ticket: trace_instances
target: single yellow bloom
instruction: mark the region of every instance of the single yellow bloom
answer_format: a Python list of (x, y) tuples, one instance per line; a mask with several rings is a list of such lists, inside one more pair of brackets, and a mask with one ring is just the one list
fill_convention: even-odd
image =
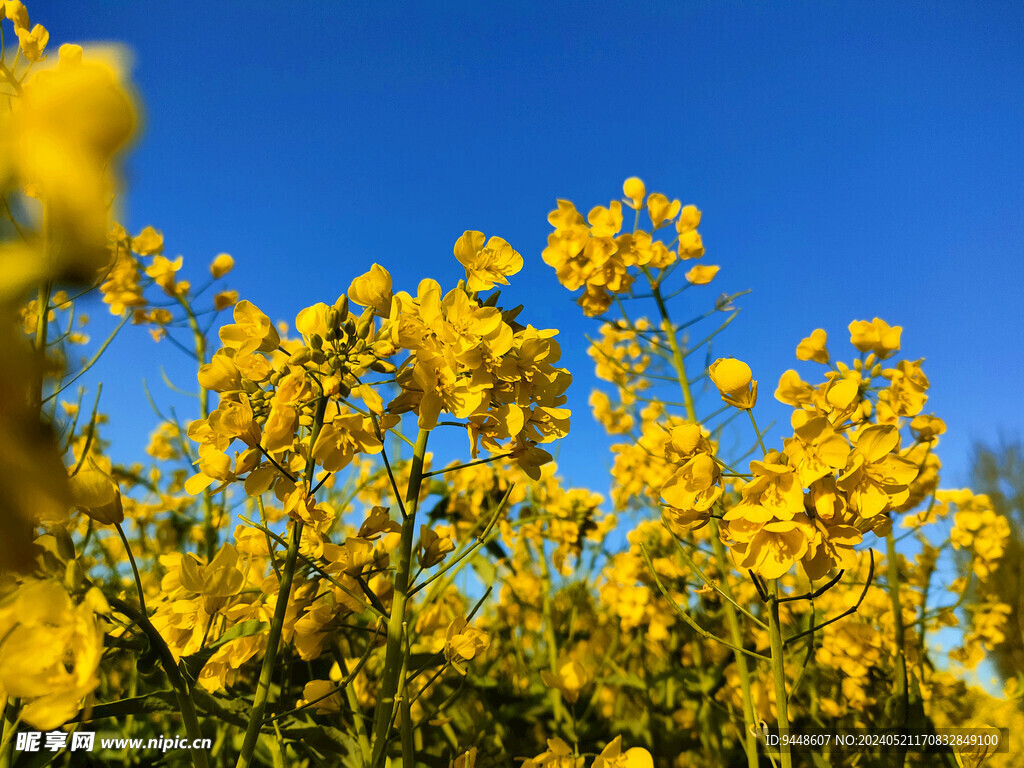
[(634, 747), (623, 752), (621, 746), (621, 736), (616, 736), (595, 759), (592, 768), (654, 768), (652, 755), (645, 749), (640, 747)]
[(230, 272), (234, 266), (234, 259), (228, 253), (222, 253), (217, 255), (210, 265), (210, 272), (215, 279), (222, 277)]
[(49, 32), (40, 24), (36, 24), (31, 32), (23, 27), (16, 27), (16, 32), (19, 39), (20, 47), (22, 53), (29, 61), (34, 63), (40, 61), (44, 50), (49, 40)]
[(548, 750), (533, 758), (525, 760), (521, 768), (583, 768), (585, 761), (583, 756), (576, 757), (572, 748), (560, 738), (547, 739)]
[(628, 199), (627, 204), (635, 210), (639, 210), (642, 206), (646, 192), (644, 182), (637, 177), (630, 177), (623, 183), (623, 193)]
[(239, 297), (238, 291), (234, 290), (229, 290), (216, 293), (214, 300), (214, 307), (216, 311), (221, 311), (237, 304)]
[(92, 519), (102, 524), (113, 524), (122, 522), (124, 518), (121, 495), (116, 481), (106, 473), (94, 466), (83, 468), (69, 480), (73, 504)]
[(727, 403), (741, 409), (751, 409), (756, 402), (757, 390), (757, 382), (752, 380), (752, 372), (747, 364), (734, 358), (721, 358), (711, 365), (709, 369), (709, 376), (719, 390), (723, 400)]
[(713, 280), (719, 271), (720, 267), (716, 265), (697, 265), (687, 272), (685, 276), (688, 282), (694, 285), (707, 285)]
[(173, 296), (179, 295), (181, 283), (177, 283), (175, 279), (176, 272), (180, 270), (184, 259), (180, 256), (172, 262), (164, 256), (156, 256), (152, 264), (144, 272), (155, 281), (168, 295)]
[(429, 568), (441, 562), (446, 556), (455, 549), (455, 544), (449, 536), (442, 536), (426, 525), (421, 525), (420, 541), (417, 550), (417, 558), (422, 568)]
[(393, 290), (393, 284), (391, 274), (383, 267), (375, 262), (369, 271), (353, 280), (348, 289), (348, 295), (352, 302), (365, 307), (373, 307), (379, 316), (389, 317)]
[(312, 706), (317, 714), (330, 714), (340, 712), (342, 708), (342, 701), (337, 684), (327, 680), (315, 679), (306, 683), (304, 687), (302, 697), (297, 703), (298, 707)]
[(131, 239), (131, 245), (132, 251), (140, 255), (149, 256), (157, 255), (163, 253), (164, 243), (164, 239), (162, 233), (151, 226), (146, 226), (138, 235)]
[(16, 30), (21, 29), (27, 29), (30, 23), (28, 13), (24, 4), (19, 0), (5, 0), (3, 6), (4, 16), (13, 22)]
[[(55, 68), (38, 71), (28, 79), (3, 131), (9, 146), (14, 182), (32, 188), (47, 209), (52, 244), (60, 244), (46, 255), (60, 261), (49, 265), (54, 272), (91, 278), (94, 270), (105, 265), (110, 256), (107, 244), (110, 199), (115, 190), (116, 155), (134, 132), (136, 121), (134, 105), (121, 84), (119, 74), (107, 66), (92, 61), (75, 64), (63, 61)], [(22, 42), (29, 47), (46, 44), (39, 26)]]
[(680, 233), (678, 243), (678, 254), (680, 259), (686, 260), (698, 258), (702, 257), (705, 252), (701, 235), (694, 230), (686, 230)]
[(648, 199), (647, 205), (648, 211), (653, 227), (657, 229), (663, 226), (680, 212), (682, 203), (678, 200), (669, 201), (667, 197), (660, 193), (652, 193)]
[(701, 212), (696, 206), (688, 205), (681, 209), (679, 218), (676, 223), (677, 232), (681, 235), (694, 230), (699, 226), (701, 219)]
[(466, 269), (468, 290), (473, 291), (491, 290), (495, 284), (508, 285), (507, 276), (518, 273), (523, 267), (523, 257), (501, 237), (492, 236), (484, 246), (485, 235), (481, 232), (466, 230), (454, 245), (454, 254), (458, 260)]
[(450, 663), (461, 673), (465, 675), (465, 669), (460, 665), (462, 661), (473, 659), (478, 652), (485, 650), (489, 647), (490, 641), (486, 633), (481, 630), (471, 627), (465, 617), (460, 616), (451, 622), (447, 628), (445, 642), (445, 654)]
[(810, 336), (802, 340), (797, 347), (796, 352), (797, 359), (804, 361), (812, 361), (827, 365), (830, 359), (828, 351), (826, 347), (827, 335), (823, 329), (816, 329)]
[(885, 359), (891, 356), (900, 349), (901, 326), (890, 326), (883, 320), (877, 317), (870, 321), (853, 321), (849, 326), (851, 337), (851, 343), (862, 352), (872, 352), (880, 359)]
[(623, 219), (621, 202), (611, 201), (609, 208), (597, 206), (590, 211), (587, 218), (591, 228), (591, 235), (596, 238), (614, 237), (622, 228)]
[(246, 355), (256, 351), (271, 352), (281, 344), (279, 334), (268, 317), (249, 301), (243, 300), (235, 305), (233, 316), (236, 324), (223, 326), (218, 333), (223, 346), (236, 350), (236, 356)]
[(544, 684), (551, 688), (557, 688), (568, 703), (574, 703), (578, 700), (581, 689), (590, 682), (592, 677), (586, 668), (575, 659), (571, 659), (560, 666), (556, 675), (547, 670), (541, 671), (541, 677)]

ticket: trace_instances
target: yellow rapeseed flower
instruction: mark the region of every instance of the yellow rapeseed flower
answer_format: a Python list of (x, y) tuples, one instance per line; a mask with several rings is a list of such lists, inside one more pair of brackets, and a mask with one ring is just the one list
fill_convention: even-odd
[(482, 232), (466, 230), (454, 245), (454, 255), (466, 270), (468, 291), (482, 291), (489, 290), (497, 284), (508, 285), (507, 276), (517, 274), (523, 267), (523, 257), (501, 237), (493, 236), (484, 244), (485, 236)]
[(741, 409), (751, 409), (756, 402), (757, 392), (757, 382), (752, 380), (752, 373), (750, 367), (744, 362), (734, 358), (720, 358), (709, 366), (709, 376), (719, 391), (723, 400), (728, 404)]

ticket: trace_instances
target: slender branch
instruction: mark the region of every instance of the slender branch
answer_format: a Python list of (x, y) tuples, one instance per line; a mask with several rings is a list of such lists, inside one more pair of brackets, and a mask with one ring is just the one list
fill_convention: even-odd
[[(171, 651), (157, 629), (153, 626), (148, 617), (125, 601), (115, 598), (109, 598), (110, 605), (136, 623), (149, 640), (151, 647), (156, 650), (169, 681), (174, 690), (186, 733), (193, 744), (198, 744), (203, 737), (189, 688)], [(207, 754), (200, 748), (193, 746), (190, 750), (193, 764), (198, 768), (209, 768)]]
[[(375, 715), (372, 736), (372, 749), (371, 768), (381, 765), (386, 754), (392, 725), (399, 709), (397, 696), (404, 683), (403, 672), (406, 666), (406, 654), (404, 650), (407, 605), (409, 593), (415, 522), (423, 476), (423, 468), (429, 431), (421, 429), (418, 435), (411, 465), (398, 551), (398, 562), (394, 584), (394, 593), (388, 627), (383, 675)], [(405, 718), (402, 723), (403, 733), (412, 727), (411, 719)]]
[(836, 616), (818, 625), (812, 625), (809, 629), (789, 637), (785, 640), (784, 645), (788, 645), (792, 642), (800, 638), (813, 633), (854, 613), (858, 610), (866, 595), (873, 581), (874, 569), (874, 554), (873, 550), (869, 549), (870, 564), (868, 576), (863, 589), (855, 605)]
[(732, 643), (708, 631), (702, 627), (687, 613), (678, 604), (669, 594), (656, 572), (645, 544), (641, 544), (641, 551), (658, 589), (681, 618), (701, 637), (705, 639), (713, 640), (737, 652), (768, 662), (770, 658), (762, 654)]
[(486, 458), (473, 461), (466, 463), (424, 473), (423, 477), (425, 478), (457, 471), (463, 469), (500, 460), (512, 456), (512, 452), (493, 456)]
[(237, 763), (237, 768), (246, 768), (252, 764), (253, 756), (263, 722), (285, 617), (290, 596), (303, 525), (300, 521), (293, 521), (284, 569), (278, 591), (274, 614), (271, 625), (252, 710)]

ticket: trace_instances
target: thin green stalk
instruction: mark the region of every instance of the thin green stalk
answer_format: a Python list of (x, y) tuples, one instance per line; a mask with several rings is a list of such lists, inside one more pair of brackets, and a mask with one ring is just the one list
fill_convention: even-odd
[(128, 540), (121, 524), (119, 522), (114, 524), (126, 551), (128, 557), (135, 582), (141, 610), (143, 615), (148, 617), (148, 611), (146, 607), (144, 591), (139, 570)]
[[(372, 766), (381, 765), (385, 756), (396, 709), (396, 698), (402, 683), (401, 679), (406, 660), (404, 633), (406, 610), (409, 594), (414, 536), (416, 527), (416, 516), (423, 477), (423, 468), (429, 431), (421, 429), (418, 435), (411, 464), (409, 483), (407, 489), (397, 559), (392, 606), (388, 624), (384, 670), (375, 714), (372, 739)], [(402, 730), (413, 727), (408, 718), (403, 718)]]
[(17, 721), (18, 701), (12, 697), (3, 699), (3, 706), (0, 710), (0, 716), (2, 716), (2, 723), (0, 723), (0, 768), (10, 768), (13, 762), (13, 755), (15, 732)]
[[(756, 722), (752, 700), (750, 674), (745, 657), (740, 652), (734, 652), (741, 689), (744, 725), (744, 747), (749, 768), (758, 768), (759, 762), (756, 736), (754, 730)], [(727, 601), (725, 614), (726, 622), (733, 644), (742, 647), (744, 639), (738, 616), (730, 603), (734, 602), (730, 584), (724, 573), (720, 588)], [(720, 564), (727, 563), (728, 559), (719, 533), (717, 520), (710, 520), (711, 536), (716, 558)]]
[(247, 768), (251, 763), (264, 719), (264, 715), (275, 665), (293, 580), (303, 525), (300, 521), (293, 521), (288, 548), (275, 608), (252, 710), (237, 763), (237, 768)]
[[(302, 521), (294, 520), (292, 526), (284, 566), (281, 576), (274, 614), (268, 636), (267, 647), (262, 664), (249, 722), (244, 735), (242, 747), (236, 764), (237, 768), (247, 768), (251, 764), (256, 745), (260, 735), (277, 657), (298, 558), (303, 526)], [(309, 437), (310, 448), (314, 445), (322, 427), (329, 398), (320, 393)], [(307, 491), (312, 487), (312, 481), (317, 464), (310, 459), (307, 469), (306, 485)]]
[[(892, 607), (896, 649), (896, 687), (897, 705), (896, 720), (897, 724), (904, 727), (908, 725), (910, 710), (907, 667), (905, 647), (905, 629), (903, 621), (902, 608), (899, 591), (900, 587), (899, 571), (895, 541), (891, 531), (886, 535), (887, 553), (887, 584)], [(905, 765), (906, 750), (897, 750), (895, 765), (900, 766)]]
[(38, 365), (39, 365), (37, 386), (34, 394), (37, 405), (41, 407), (43, 400), (43, 393), (44, 375), (46, 364), (47, 333), (48, 327), (49, 302), (52, 289), (52, 283), (46, 282), (39, 285), (37, 296), (37, 320), (35, 332), (35, 347), (39, 356)]
[[(205, 547), (208, 561), (212, 559), (217, 549), (218, 539), (217, 529), (214, 522), (214, 514), (212, 493), (209, 488), (203, 491), (204, 517), (204, 531)], [(186, 313), (189, 325), (193, 333), (196, 357), (200, 367), (206, 364), (206, 336), (201, 330), (193, 310), (188, 301), (183, 297), (179, 297), (179, 301)], [(209, 393), (204, 387), (200, 387), (200, 417), (205, 420), (209, 415)]]
[[(547, 648), (549, 671), (556, 679), (559, 675), (558, 664), (558, 649), (553, 620), (551, 601), (551, 585), (550, 572), (542, 543), (538, 556), (543, 587), (542, 617), (544, 634)], [(554, 719), (556, 723), (567, 720), (567, 714), (563, 706), (560, 692), (554, 688), (550, 688), (549, 695), (551, 700)]]
[(767, 451), (764, 443), (762, 434), (757, 425), (754, 417), (752, 409), (746, 409), (757, 438), (759, 448), (760, 447), (763, 456), (767, 456)]
[(737, 645), (706, 630), (673, 599), (655, 570), (649, 553), (645, 545), (641, 543), (640, 548), (654, 582), (659, 591), (683, 621), (701, 637), (707, 640), (712, 640), (741, 654), (747, 655), (768, 662), (769, 658), (755, 651), (748, 650), (741, 645)]
[[(204, 738), (200, 728), (199, 722), (189, 688), (172, 653), (163, 638), (144, 613), (136, 609), (125, 601), (113, 598), (109, 602), (115, 609), (134, 621), (147, 637), (152, 647), (156, 650), (163, 668), (174, 691), (187, 736), (193, 744)], [(192, 761), (196, 768), (210, 768), (206, 752), (199, 748), (190, 748)]]
[(688, 418), (696, 424), (697, 418), (692, 393), (686, 373), (684, 356), (680, 347), (664, 300), (659, 286), (652, 281), (652, 292), (664, 325), (666, 326), (664, 330), (672, 352), (673, 364), (683, 396)]
[[(745, 749), (749, 768), (756, 768), (758, 761), (757, 756), (756, 739), (752, 731), (755, 724), (753, 703), (750, 685), (750, 672), (744, 652), (738, 649), (743, 648), (743, 639), (736, 608), (730, 598), (723, 606), (734, 649), (734, 658), (741, 686), (745, 732)], [(658, 307), (667, 340), (672, 351), (673, 363), (686, 408), (687, 416), (692, 422), (698, 423), (692, 392), (686, 370), (685, 357), (680, 347), (659, 285), (651, 279), (652, 294)], [(732, 595), (729, 580), (731, 567), (719, 534), (717, 520), (711, 519), (711, 536), (718, 566), (721, 573), (722, 590), (725, 595)]]
[[(119, 609), (131, 618), (135, 620), (149, 639), (151, 646), (155, 647), (168, 678), (174, 690), (187, 734), (192, 743), (203, 738), (198, 719), (188, 686), (181, 674), (175, 659), (162, 637), (149, 620), (140, 573), (129, 542), (120, 523), (114, 523), (127, 553), (134, 579), (140, 606), (140, 612), (136, 614), (126, 612), (127, 603), (119, 603)], [(197, 768), (208, 768), (207, 754), (199, 748), (191, 748), (193, 763)]]
[[(780, 622), (778, 597), (780, 588), (778, 578), (772, 581), (771, 592), (769, 596), (769, 631), (771, 651), (771, 662), (776, 699), (777, 719), (780, 739), (789, 734), (789, 725), (784, 653)], [(792, 761), (790, 747), (786, 745), (780, 745), (780, 760), (781, 768), (792, 768)]]

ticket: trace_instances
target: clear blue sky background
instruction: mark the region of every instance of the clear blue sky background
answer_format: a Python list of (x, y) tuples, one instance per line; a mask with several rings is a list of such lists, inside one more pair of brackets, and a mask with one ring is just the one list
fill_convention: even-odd
[[(771, 397), (781, 372), (795, 365), (794, 346), (816, 326), (827, 329), (835, 357), (852, 357), (846, 325), (876, 316), (902, 326), (905, 355), (924, 358), (933, 387), (929, 407), (946, 419), (950, 430), (941, 447), (948, 487), (965, 484), (971, 441), (1021, 435), (1021, 293), (1024, 234), (1024, 5), (1004, 2), (903, 2), (455, 3), (106, 2), (72, 3), (37, 0), (28, 10), (51, 29), (51, 42), (118, 40), (135, 50), (134, 77), (145, 105), (146, 131), (131, 160), (126, 222), (134, 232), (151, 223), (165, 232), (168, 256), (185, 255), (187, 275), (199, 283), (212, 256), (226, 250), (238, 261), (229, 283), (274, 318), (288, 319), (309, 303), (332, 300), (375, 260), (385, 265), (407, 291), (428, 275), (451, 287), (462, 274), (451, 247), (465, 228), (503, 236), (525, 255), (526, 265), (508, 292), (534, 325), (561, 328), (565, 362), (577, 378), (569, 398), (575, 414), (573, 433), (561, 448), (560, 465), (571, 481), (605, 490), (606, 481), (594, 468), (611, 463), (585, 403), (595, 380), (582, 333), (594, 330), (540, 259), (556, 197), (570, 198), (584, 211), (618, 196), (627, 175), (702, 209), (707, 261), (723, 267), (713, 286), (686, 294), (697, 314), (722, 291), (754, 290), (715, 351), (748, 360), (762, 385), (761, 421), (787, 416)], [(158, 381), (161, 361), (180, 386), (193, 386), (182, 355), (165, 343), (155, 349), (144, 331), (127, 329), (106, 367), (104, 403), (114, 414), (115, 456), (137, 456), (155, 422), (140, 390), (145, 375), (162, 403), (170, 399)]]

